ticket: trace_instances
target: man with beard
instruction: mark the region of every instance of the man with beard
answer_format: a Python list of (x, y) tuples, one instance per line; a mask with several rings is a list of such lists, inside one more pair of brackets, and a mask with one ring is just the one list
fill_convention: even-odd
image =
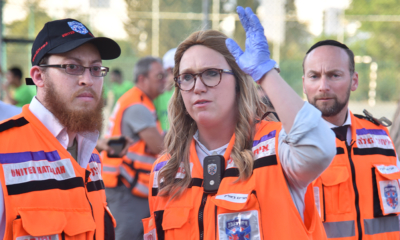
[(358, 74), (355, 70), (354, 53), (345, 45), (333, 40), (326, 40), (314, 44), (307, 53), (303, 62), (303, 91), (307, 95), (308, 101), (321, 111), (323, 117), (336, 135), (337, 154), (331, 164), (314, 183), (314, 189), (316, 204), (322, 219), (328, 238), (344, 240), (357, 239), (399, 239), (399, 221), (397, 215), (400, 211), (400, 205), (398, 200), (400, 171), (397, 165), (397, 156), (387, 129), (379, 120), (375, 119), (368, 114), (364, 116), (352, 114), (348, 107), (350, 92), (356, 90), (358, 86)]
[(102, 59), (116, 59), (121, 53), (119, 45), (111, 39), (101, 37), (97, 38), (79, 21), (72, 19), (64, 19), (46, 23), (35, 39), (32, 48), (32, 66), (27, 84), (36, 85), (38, 92), (29, 105), (23, 106), (22, 113), (0, 123), (0, 236), (4, 239), (114, 239), (114, 230), (115, 222), (106, 205), (104, 185), (101, 176), (102, 168), (98, 153), (95, 148), (101, 127), (103, 102), (101, 96), (104, 76), (108, 73), (108, 68), (102, 66)]

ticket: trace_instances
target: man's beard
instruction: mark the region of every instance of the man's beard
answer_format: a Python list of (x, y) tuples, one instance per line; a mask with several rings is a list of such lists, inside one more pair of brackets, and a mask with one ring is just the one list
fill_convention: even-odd
[[(67, 128), (67, 131), (76, 133), (79, 132), (90, 132), (101, 131), (103, 122), (103, 118), (102, 111), (104, 104), (103, 97), (99, 96), (90, 88), (85, 88), (77, 92), (71, 97), (69, 102), (61, 98), (57, 93), (54, 85), (48, 77), (45, 86), (45, 99), (46, 106), (51, 113), (57, 118), (61, 125)], [(72, 104), (72, 100), (84, 91), (87, 91), (91, 93), (94, 99), (98, 101), (97, 105), (93, 108), (84, 108), (77, 110), (73, 110), (67, 107)]]
[[(348, 102), (350, 97), (351, 85), (350, 85), (347, 91), (346, 95), (346, 99), (342, 102), (338, 101), (337, 96), (332, 96), (327, 94), (323, 94), (315, 96), (311, 102), (310, 99), (308, 99), (311, 104), (321, 111), (323, 117), (331, 117), (336, 115), (342, 111)], [(316, 105), (317, 99), (324, 98), (328, 98), (328, 97), (333, 99), (334, 101), (333, 105), (331, 106), (327, 106), (326, 104), (320, 105)]]

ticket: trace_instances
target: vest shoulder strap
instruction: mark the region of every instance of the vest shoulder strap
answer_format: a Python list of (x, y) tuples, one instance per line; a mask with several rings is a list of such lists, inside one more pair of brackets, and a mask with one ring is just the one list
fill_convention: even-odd
[(0, 125), (0, 132), (2, 132), (10, 129), (16, 127), (20, 127), (25, 125), (29, 123), (24, 117), (20, 117), (22, 118), (15, 119), (11, 119), (1, 124)]
[(379, 119), (376, 118), (370, 113), (365, 109), (363, 111), (364, 115), (354, 114), (353, 115), (358, 118), (367, 120), (371, 122), (377, 126), (384, 125), (382, 126), (388, 127), (392, 125), (392, 122), (388, 119), (386, 117), (382, 117)]

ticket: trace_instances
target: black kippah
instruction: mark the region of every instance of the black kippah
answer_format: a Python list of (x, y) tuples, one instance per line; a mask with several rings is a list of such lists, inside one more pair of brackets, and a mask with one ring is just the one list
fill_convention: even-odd
[(335, 46), (339, 47), (343, 49), (349, 49), (346, 45), (334, 40), (322, 40), (324, 41), (320, 41), (316, 43), (308, 50), (306, 54), (307, 54), (313, 50), (314, 49), (321, 46), (328, 45)]

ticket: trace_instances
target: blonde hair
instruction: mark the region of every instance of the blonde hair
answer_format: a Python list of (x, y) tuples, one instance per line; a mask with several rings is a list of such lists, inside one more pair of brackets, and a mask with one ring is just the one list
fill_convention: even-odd
[[(253, 168), (253, 159), (252, 146), (256, 123), (260, 120), (263, 114), (267, 111), (267, 107), (258, 96), (253, 80), (244, 74), (227, 48), (225, 44), (226, 37), (223, 33), (213, 30), (206, 30), (193, 33), (178, 46), (175, 56), (175, 61), (174, 76), (179, 75), (179, 68), (181, 59), (186, 50), (195, 45), (202, 45), (218, 52), (223, 55), (233, 72), (235, 77), (237, 95), (238, 117), (235, 129), (235, 141), (231, 153), (231, 157), (239, 171), (239, 176), (238, 180), (246, 180), (251, 176)], [(197, 130), (196, 122), (187, 113), (179, 88), (176, 88), (169, 104), (168, 111), (168, 118), (170, 125), (170, 129), (165, 138), (166, 153), (171, 158), (168, 162), (162, 169), (159, 174), (158, 179), (160, 190), (159, 194), (162, 196), (170, 195), (172, 198), (179, 197), (190, 184), (191, 180), (189, 154), (190, 147), (193, 136)], [(181, 181), (176, 181), (175, 176), (182, 161), (186, 172), (185, 176)], [(162, 183), (159, 182), (163, 179)]]

